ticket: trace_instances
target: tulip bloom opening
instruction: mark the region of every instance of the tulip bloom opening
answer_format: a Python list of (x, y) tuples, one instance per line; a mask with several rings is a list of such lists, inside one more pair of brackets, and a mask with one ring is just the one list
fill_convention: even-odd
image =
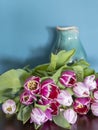
[(39, 92), (40, 86), (40, 78), (38, 77), (33, 76), (29, 78), (25, 81), (25, 82), (24, 86), (25, 90), (29, 92), (34, 95), (35, 94)]
[(56, 99), (57, 97), (60, 92), (60, 91), (58, 87), (54, 82), (52, 79), (48, 79), (44, 81), (43, 81), (41, 85), (40, 94), (41, 95), (49, 99)]
[(33, 103), (35, 100), (36, 102), (36, 97), (33, 95), (32, 95), (26, 91), (24, 91), (20, 96), (20, 102), (25, 105), (29, 105)]
[(84, 97), (86, 98), (76, 98), (73, 104), (74, 109), (78, 114), (83, 115), (87, 114), (90, 108), (90, 98), (88, 97), (89, 98)]
[(16, 110), (16, 104), (13, 100), (9, 99), (5, 101), (2, 105), (2, 109), (4, 113), (9, 114), (14, 114)]

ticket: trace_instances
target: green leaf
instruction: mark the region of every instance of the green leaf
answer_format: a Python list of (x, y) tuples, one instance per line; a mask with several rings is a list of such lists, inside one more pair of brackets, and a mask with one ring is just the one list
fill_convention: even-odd
[(54, 123), (61, 127), (68, 129), (72, 128), (71, 127), (70, 125), (64, 117), (62, 113), (61, 113), (58, 115), (53, 117), (53, 119)]
[(23, 85), (25, 81), (25, 80), (32, 74), (22, 69), (16, 69), (17, 74), (19, 79), (21, 83), (21, 85)]
[(24, 124), (30, 119), (30, 115), (32, 110), (32, 106), (26, 106), (22, 104), (20, 107), (19, 111), (17, 115), (17, 119), (24, 122), (22, 123)]
[(88, 62), (82, 59), (78, 61), (73, 64), (72, 66), (77, 66), (78, 65), (82, 67), (84, 69), (89, 67), (90, 65)]
[(35, 130), (37, 130), (42, 126), (34, 123), (34, 126)]
[(4, 102), (8, 99), (10, 98), (6, 97), (0, 96), (0, 104)]
[(60, 89), (65, 89), (65, 86), (63, 85), (62, 85), (58, 80), (57, 85)]
[(16, 92), (19, 91), (20, 87), (21, 88), (24, 81), (29, 75), (26, 71), (19, 69), (15, 70), (14, 69), (10, 70), (6, 72), (0, 76), (0, 91), (4, 91), (9, 88), (10, 90), (11, 88), (14, 94)]
[(16, 109), (16, 113), (19, 112), (19, 111), (21, 104), (20, 102), (17, 103), (16, 101), (16, 107), (17, 105)]
[(36, 66), (33, 70), (32, 68), (32, 73), (33, 73), (38, 70), (43, 70), (43, 71), (47, 70), (47, 69), (49, 65), (50, 64), (44, 64)]
[(47, 73), (47, 69), (49, 65), (50, 64), (43, 64), (41, 65), (40, 65), (36, 67), (32, 70), (32, 75), (39, 76), (40, 77), (44, 77), (48, 75)]
[(98, 73), (95, 73), (96, 80), (98, 77)]
[(50, 106), (48, 105), (43, 105), (35, 104), (34, 108), (35, 107), (39, 108), (43, 111), (44, 111)]
[(52, 52), (51, 56), (51, 60), (48, 68), (48, 71), (52, 71), (56, 69), (56, 67), (57, 55), (54, 55)]
[(73, 69), (76, 74), (77, 78), (77, 80), (81, 82), (82, 81), (83, 81), (84, 76), (84, 72), (83, 67), (82, 67), (79, 65), (75, 66), (74, 65)]
[(23, 121), (23, 108), (26, 106), (22, 104), (21, 105), (19, 109), (19, 111), (17, 115), (17, 119), (21, 121)]
[(13, 92), (16, 92), (21, 86), (21, 84), (16, 70), (11, 70), (6, 72), (0, 76), (0, 91), (4, 91), (4, 90), (9, 88), (13, 90)]
[(11, 88), (9, 88), (5, 89), (5, 90), (0, 92), (0, 96), (1, 95), (5, 97), (11, 98), (15, 97), (15, 93), (13, 93)]
[(23, 124), (24, 124), (30, 119), (32, 108), (31, 106), (25, 106), (27, 107), (23, 108)]
[(63, 69), (67, 67), (66, 65), (64, 66), (63, 66), (60, 68), (53, 74), (52, 79), (54, 79), (55, 83), (57, 83), (59, 79), (59, 78), (61, 75)]
[(32, 73), (32, 70), (30, 69), (30, 65), (28, 65), (24, 67), (23, 70), (28, 71), (26, 72)]
[(86, 68), (85, 70), (84, 68), (84, 75), (85, 77), (90, 75), (95, 74), (95, 70), (90, 68)]
[(69, 61), (72, 56), (74, 55), (75, 51), (75, 49), (71, 49), (73, 50), (67, 51), (67, 52), (63, 50), (64, 51), (60, 51), (57, 55), (57, 59), (56, 64), (57, 68), (61, 67), (62, 66)]
[(74, 95), (73, 89), (71, 88), (66, 88), (67, 91), (72, 95)]
[(42, 82), (50, 77), (42, 77), (41, 79), (41, 83)]

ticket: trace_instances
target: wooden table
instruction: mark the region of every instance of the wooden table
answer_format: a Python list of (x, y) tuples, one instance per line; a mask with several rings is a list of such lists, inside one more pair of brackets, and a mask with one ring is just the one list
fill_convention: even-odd
[[(0, 111), (0, 130), (34, 130), (34, 128), (33, 124), (29, 124), (29, 121), (27, 124), (23, 125), (22, 122), (18, 121), (17, 120), (15, 116), (12, 116), (14, 117), (8, 119), (4, 117), (6, 116), (1, 112), (3, 111)], [(98, 117), (95, 117), (90, 114), (87, 116), (79, 116), (78, 119), (77, 123), (74, 125), (73, 124), (71, 130), (98, 130)], [(49, 121), (43, 125), (39, 130), (66, 130), (66, 129), (59, 127), (52, 122), (49, 122)]]

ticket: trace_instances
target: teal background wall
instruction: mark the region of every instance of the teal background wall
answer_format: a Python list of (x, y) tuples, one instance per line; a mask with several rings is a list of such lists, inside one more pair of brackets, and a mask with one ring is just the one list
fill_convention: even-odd
[(11, 68), (15, 68), (22, 67), (28, 64), (32, 66), (34, 66), (41, 63), (48, 62), (51, 48), (52, 47), (56, 37), (56, 34), (55, 27), (59, 25), (60, 26), (70, 26), (74, 25), (79, 27), (80, 33), (80, 38), (87, 53), (89, 62), (91, 63), (92, 67), (94, 67), (98, 72), (98, 0), (0, 0), (0, 73), (1, 73)]

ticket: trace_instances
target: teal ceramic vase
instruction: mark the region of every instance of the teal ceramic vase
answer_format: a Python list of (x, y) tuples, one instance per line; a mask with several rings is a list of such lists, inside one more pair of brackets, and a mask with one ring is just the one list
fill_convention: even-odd
[(52, 49), (52, 52), (56, 54), (57, 53), (61, 50), (70, 50), (74, 48), (75, 50), (76, 48), (76, 51), (74, 57), (73, 56), (72, 61), (78, 60), (81, 59), (85, 59), (86, 61), (86, 53), (80, 40), (79, 35), (79, 31), (77, 27), (71, 26), (73, 27), (59, 27), (55, 28), (57, 29), (57, 36), (56, 41)]

